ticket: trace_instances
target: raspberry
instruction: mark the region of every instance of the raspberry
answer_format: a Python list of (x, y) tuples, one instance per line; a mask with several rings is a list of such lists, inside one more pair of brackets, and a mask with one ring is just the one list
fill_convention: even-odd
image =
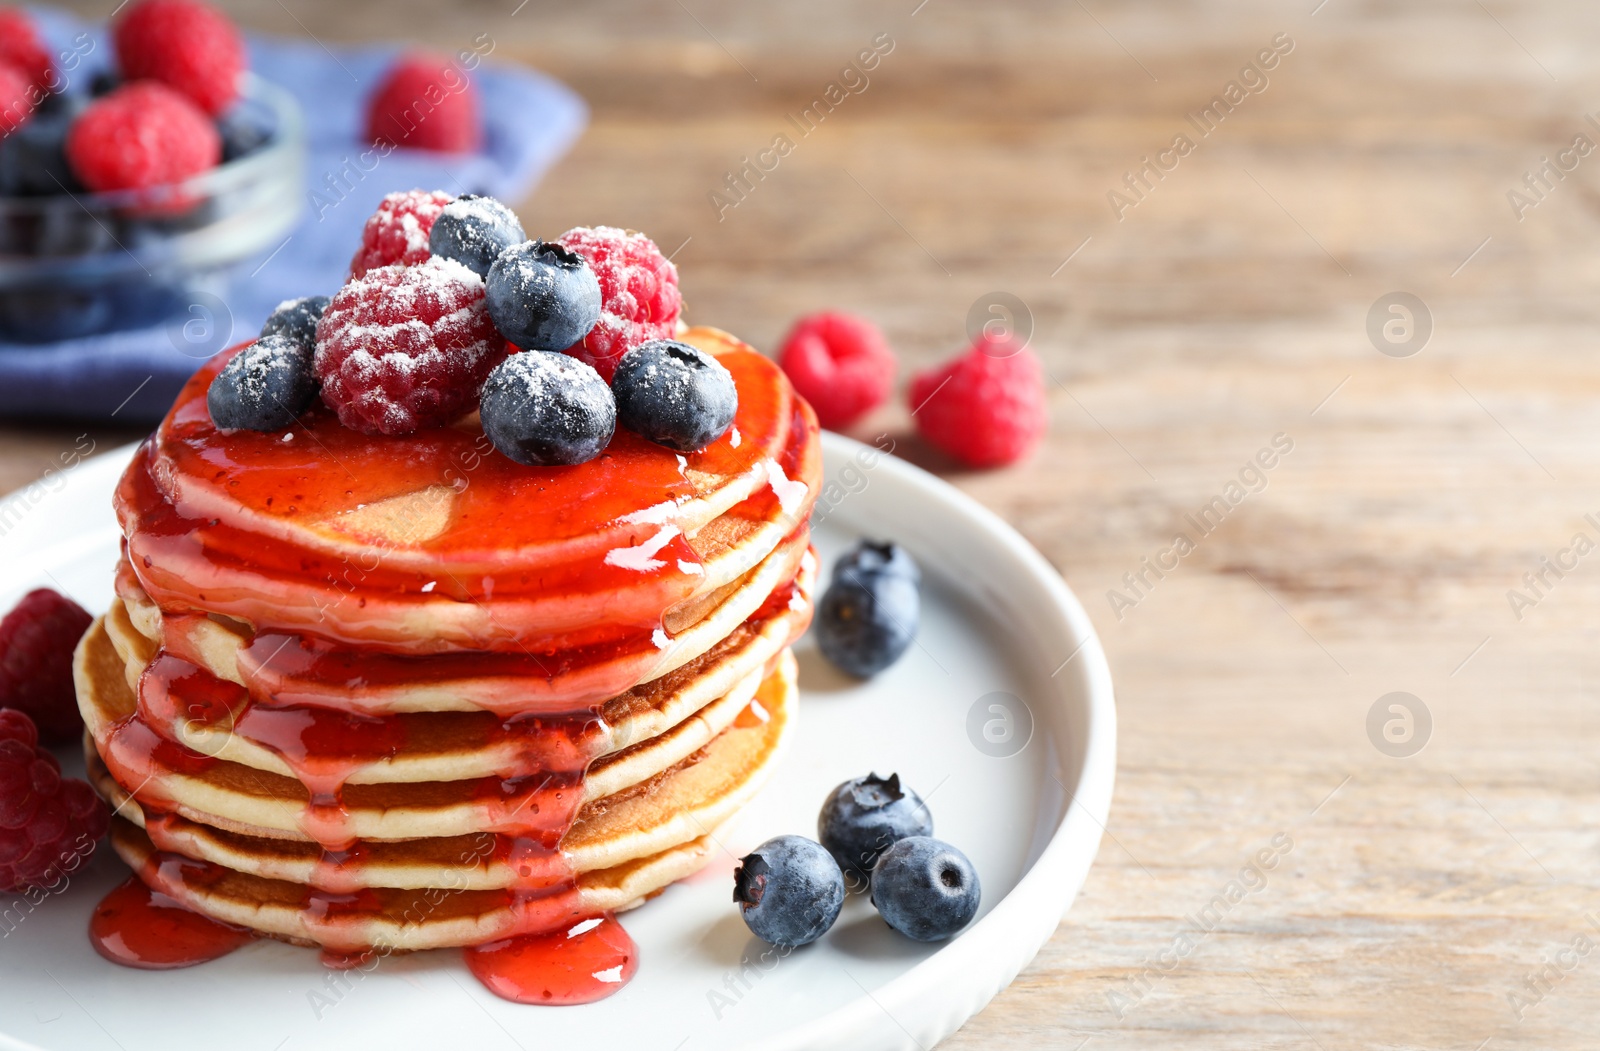
[(221, 156), (221, 139), (213, 123), (185, 96), (161, 84), (143, 80), (120, 87), (90, 104), (69, 130), (65, 149), (72, 171), (86, 187), (97, 192), (146, 188), (179, 182), (216, 166)]
[(888, 399), (896, 371), (896, 358), (880, 331), (867, 319), (840, 312), (821, 312), (798, 320), (779, 352), (779, 363), (799, 393), (812, 404), (823, 427), (842, 430)]
[(32, 721), (22, 712), (0, 708), (0, 891), (7, 892), (35, 886), (54, 886), (83, 863), (110, 826), (107, 808), (85, 781), (61, 778), (56, 758), (36, 746), (37, 732)]
[(1031, 452), (1042, 438), (1048, 422), (1041, 366), (1030, 350), (981, 340), (965, 354), (944, 365), (914, 376), (908, 399), (923, 438), (970, 467), (992, 467), (1014, 462)]
[(72, 667), (74, 649), (93, 619), (75, 602), (50, 589), (36, 589), (25, 596), (0, 622), (0, 709), (13, 709), (29, 718), (38, 726), (47, 745), (76, 742), (84, 727), (76, 700)]
[(463, 72), (450, 59), (424, 52), (410, 52), (399, 57), (368, 104), (367, 138), (375, 144), (389, 144), (446, 152), (468, 152), (478, 150), (482, 137), (478, 100), (474, 87)]
[(450, 422), (475, 406), (484, 378), (505, 357), (505, 342), (493, 325), (486, 306), (483, 279), (453, 259), (434, 258), (417, 266), (384, 266), (348, 283), (334, 296), (318, 323), (314, 369), (323, 383), (322, 396), (345, 426), (369, 433), (396, 435)]
[(113, 27), (114, 44), (122, 74), (127, 81), (156, 80), (181, 93), (212, 117), (221, 114), (239, 95), (239, 80), (246, 61), (243, 42), (234, 24), (218, 10), (198, 0), (142, 0), (129, 8)]
[(623, 354), (649, 340), (674, 337), (682, 303), (676, 268), (649, 238), (639, 233), (604, 226), (569, 230), (558, 241), (585, 258), (597, 276), (602, 296), (602, 313), (599, 321), (585, 338), (565, 351), (589, 364), (609, 383)]
[(0, 7), (0, 61), (16, 67), (24, 73), (30, 84), (41, 92), (49, 91), (55, 79), (53, 62), (48, 51), (38, 35), (37, 28), (31, 16), (22, 9), (14, 7)]
[(0, 137), (8, 136), (27, 123), (33, 112), (36, 90), (29, 82), (26, 74), (17, 67), (0, 58)]
[(361, 246), (351, 261), (350, 278), (359, 278), (370, 270), (395, 264), (414, 265), (430, 259), (429, 238), (434, 222), (453, 197), (441, 191), (413, 191), (389, 193), (363, 227)]

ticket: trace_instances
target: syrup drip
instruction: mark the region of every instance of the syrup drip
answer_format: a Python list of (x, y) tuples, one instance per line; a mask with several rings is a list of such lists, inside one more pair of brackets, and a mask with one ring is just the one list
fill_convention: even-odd
[(139, 969), (158, 970), (184, 968), (222, 957), (254, 939), (252, 932), (220, 923), (187, 908), (163, 894), (152, 891), (137, 874), (112, 891), (100, 902), (91, 918), (89, 932), (91, 943), (100, 955), (114, 963)]
[(542, 934), (523, 935), (463, 950), (470, 971), (495, 995), (522, 1004), (571, 1005), (595, 1002), (620, 990), (638, 969), (638, 947), (610, 912), (582, 921), (566, 929)]

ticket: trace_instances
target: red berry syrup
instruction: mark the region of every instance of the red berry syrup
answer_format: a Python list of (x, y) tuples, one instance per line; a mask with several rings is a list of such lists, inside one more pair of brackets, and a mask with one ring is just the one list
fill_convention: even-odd
[(610, 912), (547, 934), (523, 935), (463, 950), (470, 971), (495, 995), (520, 1004), (573, 1005), (598, 1001), (622, 989), (638, 967), (638, 947)]
[(163, 894), (153, 892), (136, 874), (106, 896), (91, 917), (89, 931), (91, 943), (103, 957), (119, 965), (150, 970), (164, 970), (188, 967), (222, 957), (254, 939), (252, 932), (217, 922), (187, 908)]

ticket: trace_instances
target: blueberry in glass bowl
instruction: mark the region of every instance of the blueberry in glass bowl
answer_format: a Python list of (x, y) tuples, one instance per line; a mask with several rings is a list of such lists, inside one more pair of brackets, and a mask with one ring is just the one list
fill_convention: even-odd
[(63, 156), (62, 126), (76, 121), (94, 98), (55, 96), (36, 109), (31, 119), (0, 142), (0, 342), (45, 342), (152, 325), (177, 313), (201, 296), (225, 295), (230, 267), (281, 243), (297, 222), (303, 202), (306, 137), (300, 110), (289, 93), (251, 73), (244, 73), (238, 100), (217, 120), (222, 162), (187, 179), (148, 187), (95, 192), (85, 189)]

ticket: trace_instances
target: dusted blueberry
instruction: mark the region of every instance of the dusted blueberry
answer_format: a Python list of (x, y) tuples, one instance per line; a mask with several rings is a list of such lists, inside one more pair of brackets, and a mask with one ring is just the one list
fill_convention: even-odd
[(817, 606), (815, 621), (818, 645), (825, 658), (843, 671), (861, 678), (871, 678), (897, 661), (914, 641), (920, 618), (920, 600), (916, 573), (906, 574), (905, 567), (916, 568), (893, 544), (881, 570), (869, 571), (868, 566), (881, 558), (870, 544), (846, 556), (846, 563), (836, 568), (833, 579)]
[(497, 449), (512, 460), (531, 466), (571, 465), (591, 460), (607, 447), (615, 428), (616, 412), (611, 390), (590, 365), (563, 354), (538, 351), (527, 351), (511, 355), (490, 373), (482, 388), (480, 408), (483, 430)]
[(916, 563), (902, 547), (891, 541), (864, 540), (836, 561), (832, 575), (833, 580), (852, 579), (871, 574), (885, 574), (902, 577), (915, 584), (920, 582), (920, 570)]
[(281, 302), (262, 326), (260, 336), (281, 335), (309, 348), (315, 348), (317, 323), (330, 301), (329, 296), (308, 296)]
[(981, 902), (981, 888), (977, 872), (963, 853), (947, 843), (925, 836), (915, 836), (900, 840), (883, 853), (873, 870), (871, 900), (890, 927), (917, 941), (936, 941), (950, 936), (969, 924)]
[(834, 924), (841, 910), (845, 894), (844, 879), (832, 856), (819, 843), (796, 835), (782, 835), (767, 841), (743, 858), (735, 872), (734, 901), (740, 905), (741, 916), (752, 933), (775, 946), (801, 946), (817, 940)]
[(429, 249), (432, 254), (456, 260), (486, 279), (494, 262), (503, 250), (526, 241), (526, 235), (516, 214), (495, 198), (464, 193), (447, 204), (435, 220), (429, 236)]
[(651, 340), (626, 353), (619, 362), (612, 381), (621, 425), (656, 443), (681, 452), (696, 452), (723, 435), (729, 428), (737, 411), (738, 393), (731, 374), (714, 357), (689, 344), (668, 340)]
[(931, 814), (916, 793), (902, 786), (896, 773), (886, 779), (870, 774), (839, 784), (827, 798), (818, 817), (818, 837), (845, 873), (855, 882), (865, 882), (881, 853), (898, 840), (913, 836), (928, 836), (934, 831)]
[(312, 367), (313, 349), (281, 334), (270, 334), (260, 338), (237, 353), (213, 380), (207, 392), (207, 404), (214, 425), (225, 430), (243, 429), (269, 431), (288, 426), (315, 398), (318, 386)]
[(584, 258), (559, 243), (531, 240), (506, 248), (492, 263), (485, 283), (488, 311), (498, 330), (512, 343), (525, 350), (562, 351), (583, 339), (601, 318), (601, 295), (597, 277)]

